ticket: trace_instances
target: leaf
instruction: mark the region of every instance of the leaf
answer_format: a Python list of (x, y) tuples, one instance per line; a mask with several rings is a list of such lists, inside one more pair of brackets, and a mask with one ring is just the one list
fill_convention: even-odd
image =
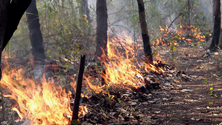
[(84, 20), (88, 23), (87, 16), (84, 16)]
[(118, 103), (121, 103), (121, 100), (118, 98), (117, 97)]
[(63, 67), (65, 68), (69, 63), (67, 61)]
[(213, 105), (213, 102), (209, 102), (210, 105)]
[(48, 9), (51, 13), (53, 9), (49, 6), (48, 5)]
[(176, 35), (175, 38), (179, 38), (179, 35)]
[(73, 125), (78, 125), (78, 120), (72, 120), (71, 123)]
[(73, 53), (74, 54), (76, 54), (79, 50), (80, 49), (76, 49)]
[(213, 76), (218, 77), (216, 74), (213, 74)]
[(79, 44), (76, 42), (74, 42), (77, 47), (79, 47)]
[(213, 87), (210, 87), (211, 92), (213, 89)]
[(71, 53), (71, 50), (69, 50), (67, 54), (68, 55), (72, 54)]
[(3, 113), (1, 111), (0, 113), (0, 118), (4, 117), (3, 116)]
[(50, 51), (51, 50), (47, 50), (46, 54), (47, 52), (47, 55)]
[(80, 50), (78, 54), (75, 56), (80, 56), (81, 54), (84, 50), (83, 48), (82, 50)]

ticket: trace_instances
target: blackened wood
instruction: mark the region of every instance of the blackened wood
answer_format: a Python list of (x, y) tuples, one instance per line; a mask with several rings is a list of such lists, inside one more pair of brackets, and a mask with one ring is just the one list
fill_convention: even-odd
[[(7, 23), (8, 15), (8, 10), (10, 2), (9, 0), (0, 0), (0, 48), (2, 51), (3, 47), (2, 47), (3, 45), (5, 32)], [(1, 112), (2, 116), (2, 118), (1, 118), (4, 122), (5, 118), (5, 111), (4, 106), (5, 108), (4, 104), (3, 95), (2, 91), (3, 92), (1, 85), (1, 82), (0, 85), (0, 92), (2, 93), (1, 95), (1, 99), (0, 103), (2, 108)], [(1, 65), (0, 66), (0, 80), (2, 76), (1, 75)], [(0, 62), (1, 60), (1, 55), (3, 54), (0, 54)], [(0, 125), (1, 123), (1, 122), (0, 120)], [(0, 63), (1, 64), (1, 62)]]
[[(3, 51), (3, 50), (11, 38), (13, 34), (15, 31), (16, 30), (21, 18), (26, 10), (29, 6), (31, 2), (31, 0), (12, 0), (9, 6), (8, 13), (8, 19), (6, 27), (6, 30), (4, 35), (4, 39), (2, 51)], [(7, 0), (9, 1), (11, 0)]]
[(221, 5), (220, 0), (213, 0), (213, 9), (214, 23), (213, 36), (211, 44), (209, 49), (212, 51), (216, 51), (219, 43), (220, 33), (220, 31), (221, 27), (220, 29), (221, 23), (221, 12), (220, 7)]
[(96, 13), (97, 17), (96, 19), (97, 23), (96, 36), (97, 47), (96, 45), (96, 53), (97, 57), (100, 57), (103, 61), (104, 59), (104, 57), (101, 57), (103, 53), (103, 49), (104, 50), (104, 54), (107, 55), (107, 34), (108, 26), (107, 21), (108, 17), (107, 10), (106, 0), (97, 0), (96, 5)]
[(84, 70), (85, 62), (85, 55), (83, 56), (81, 56), (80, 65), (79, 73), (78, 78), (76, 90), (74, 105), (73, 110), (72, 120), (77, 120), (78, 118), (79, 102), (80, 104), (81, 94), (82, 82)]
[(42, 62), (45, 58), (44, 48), (43, 43), (43, 39), (42, 34), (40, 28), (39, 18), (38, 11), (36, 7), (36, 0), (32, 0), (31, 4), (30, 5), (26, 11), (26, 15), (29, 29), (30, 32), (29, 35), (32, 47), (32, 54), (34, 58), (34, 60), (35, 62), (41, 60)]
[(105, 68), (102, 72), (102, 75), (101, 86), (106, 85), (107, 85), (105, 78), (106, 74)]
[(147, 24), (145, 19), (146, 19), (145, 13), (145, 9), (143, 0), (137, 0), (139, 11), (139, 16), (141, 29), (143, 42), (144, 48), (144, 50), (146, 61), (148, 61), (149, 63), (153, 63), (152, 50), (151, 51), (150, 39), (148, 33)]

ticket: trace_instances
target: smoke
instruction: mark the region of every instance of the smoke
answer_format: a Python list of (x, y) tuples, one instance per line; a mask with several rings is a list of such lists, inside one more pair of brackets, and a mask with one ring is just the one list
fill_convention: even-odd
[[(108, 31), (109, 35), (114, 35), (123, 36), (126, 34), (130, 36), (133, 36), (133, 27), (131, 23), (134, 15), (131, 15), (132, 11), (132, 4), (134, 4), (134, 7), (137, 8), (137, 5), (135, 1), (131, 2), (131, 0), (128, 1), (124, 0), (107, 0), (108, 19)], [(97, 25), (96, 22), (96, 0), (88, 0), (89, 10), (90, 8), (90, 14), (92, 15), (91, 22), (92, 25)], [(137, 14), (138, 14), (137, 10), (136, 13)], [(139, 23), (135, 24), (138, 25), (138, 24)]]

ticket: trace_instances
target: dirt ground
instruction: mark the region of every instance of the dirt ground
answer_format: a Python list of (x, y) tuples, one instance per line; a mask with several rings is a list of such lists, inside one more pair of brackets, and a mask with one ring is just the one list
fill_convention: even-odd
[[(159, 90), (160, 93), (166, 93), (171, 95), (172, 99), (168, 101), (163, 104), (155, 104), (149, 105), (150, 110), (153, 110), (154, 114), (151, 115), (155, 117), (156, 115), (157, 119), (163, 118), (156, 124), (175, 125), (214, 125), (222, 123), (222, 106), (221, 108), (222, 102), (221, 100), (222, 96), (222, 73), (221, 52), (210, 53), (208, 54), (206, 50), (201, 47), (179, 47), (174, 51), (175, 56), (173, 59), (171, 54), (170, 56), (169, 48), (165, 47), (160, 47), (158, 51), (163, 59), (168, 60), (171, 58), (171, 62), (167, 62), (172, 64), (176, 64), (176, 68), (183, 71), (191, 76), (191, 80), (185, 81), (181, 81), (177, 80), (176, 84), (169, 90)], [(156, 110), (159, 113), (155, 113)], [(153, 122), (149, 124), (154, 124)]]

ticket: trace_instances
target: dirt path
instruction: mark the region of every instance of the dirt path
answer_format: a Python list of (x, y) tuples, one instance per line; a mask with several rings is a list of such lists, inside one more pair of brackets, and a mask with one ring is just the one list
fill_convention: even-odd
[[(156, 117), (161, 117), (165, 119), (158, 122), (158, 124), (177, 125), (205, 125), (218, 124), (222, 123), (222, 99), (221, 101), (222, 95), (222, 72), (221, 58), (221, 52), (215, 53), (211, 55), (205, 54), (207, 52), (200, 48), (195, 47), (193, 48), (177, 48), (175, 53), (176, 55), (174, 59), (177, 69), (183, 71), (191, 77), (189, 81), (183, 80), (176, 80), (176, 84), (173, 84), (172, 90), (166, 91), (168, 90), (163, 90), (159, 93), (167, 93), (173, 98), (163, 104), (158, 105), (154, 104), (150, 106), (156, 111), (160, 111), (163, 113), (156, 114), (155, 113)], [(164, 48), (166, 49), (161, 49), (160, 53), (165, 59), (170, 58), (169, 53), (169, 48)]]

